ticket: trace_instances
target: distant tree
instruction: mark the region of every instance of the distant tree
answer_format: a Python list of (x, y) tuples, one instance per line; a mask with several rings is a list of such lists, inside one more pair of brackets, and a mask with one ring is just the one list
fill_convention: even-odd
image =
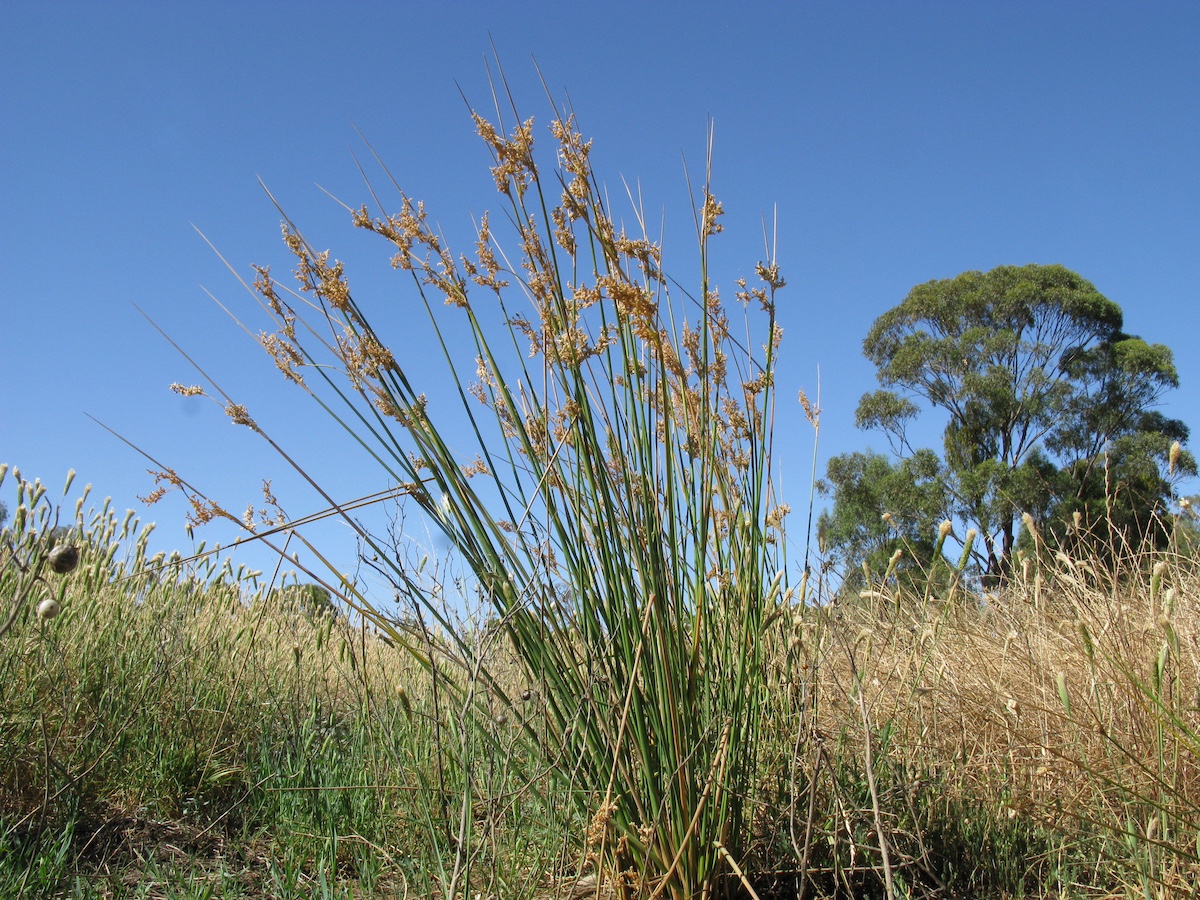
[[(1047, 436), (1046, 446), (1062, 460), (1062, 477), (1058, 485), (1048, 523), (1063, 541), (1075, 543), (1083, 533), (1094, 548), (1109, 545), (1116, 538), (1163, 545), (1169, 538), (1172, 525), (1167, 513), (1173, 478), (1197, 474), (1194, 456), (1181, 450), (1172, 462), (1172, 445), (1183, 445), (1190, 431), (1182, 421), (1167, 418), (1150, 407), (1158, 401), (1161, 386), (1178, 387), (1171, 351), (1163, 345), (1149, 345), (1140, 339), (1118, 334), (1117, 339), (1066, 357), (1064, 368), (1085, 390), (1079, 392), (1065, 410), (1061, 424)], [(1076, 512), (1084, 529), (1072, 528)]]
[(0, 502), (0, 527), (3, 527), (7, 520), (8, 515), (8, 511), (6, 505), (2, 502)]
[[(902, 303), (877, 318), (864, 342), (864, 353), (875, 365), (882, 388), (861, 398), (856, 417), (859, 427), (884, 431), (900, 459), (916, 458), (906, 431), (924, 405), (947, 415), (939, 478), (947, 494), (947, 513), (976, 527), (982, 540), (979, 562), (986, 577), (1001, 578), (1007, 573), (1023, 512), (1059, 526), (1072, 520), (1075, 511), (1105, 504), (1111, 527), (1149, 534), (1171, 488), (1161, 469), (1172, 441), (1186, 441), (1187, 427), (1153, 410), (1164, 392), (1179, 385), (1170, 349), (1124, 333), (1122, 310), (1079, 275), (1061, 266), (1030, 265), (969, 272), (914, 287)], [(1178, 473), (1196, 473), (1195, 459), (1185, 451), (1174, 464)]]
[(1094, 456), (1082, 457), (1062, 469), (1046, 523), (1059, 545), (1104, 555), (1111, 547), (1124, 543), (1137, 547), (1146, 544), (1163, 547), (1171, 540), (1177, 522), (1168, 503), (1174, 474), (1195, 474), (1195, 464), (1191, 454), (1182, 454), (1173, 472), (1169, 463), (1170, 449), (1180, 431), (1173, 429), (1169, 432), (1149, 431), (1119, 436), (1104, 450)]
[(835, 499), (832, 509), (823, 513), (819, 520), (818, 533), (822, 548), (843, 571), (845, 587), (858, 589), (862, 582), (861, 564), (865, 562), (872, 572), (883, 572), (897, 549), (904, 553), (897, 567), (900, 574), (913, 569), (926, 572), (934, 557), (938, 524), (944, 519), (949, 502), (940, 461), (934, 451), (922, 450), (895, 464), (883, 455), (872, 451), (851, 453), (836, 457), (829, 462), (826, 478), (817, 485), (822, 493)]
[(333, 604), (331, 591), (317, 584), (310, 583), (306, 584), (291, 584), (273, 591), (271, 596), (283, 605), (295, 609), (312, 618), (325, 615), (337, 618), (339, 613), (338, 608)]

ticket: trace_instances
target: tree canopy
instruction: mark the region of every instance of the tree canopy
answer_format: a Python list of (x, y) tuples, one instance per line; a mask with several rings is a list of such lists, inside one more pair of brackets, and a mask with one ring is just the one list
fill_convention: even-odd
[(935, 554), (935, 533), (929, 522), (939, 522), (947, 503), (946, 489), (941, 476), (941, 464), (935, 453), (924, 449), (894, 464), (885, 455), (869, 451), (845, 454), (830, 460), (826, 478), (819, 486), (823, 492), (836, 494), (837, 502), (833, 511), (823, 514), (818, 525), (821, 546), (843, 570), (848, 585), (857, 587), (860, 579), (859, 565), (865, 562), (872, 571), (883, 571), (896, 549), (905, 552), (901, 570), (914, 566), (927, 572)]
[[(1077, 510), (1098, 524), (1100, 511), (1110, 513), (1104, 524), (1145, 535), (1156, 527), (1154, 515), (1169, 495), (1172, 475), (1195, 473), (1195, 459), (1183, 452), (1168, 466), (1169, 447), (1187, 440), (1187, 426), (1154, 410), (1164, 393), (1179, 384), (1170, 348), (1124, 333), (1122, 309), (1079, 275), (1059, 265), (1026, 265), (971, 272), (915, 286), (901, 303), (877, 318), (863, 343), (864, 355), (874, 363), (881, 388), (862, 397), (855, 418), (860, 428), (883, 430), (900, 460), (915, 460), (933, 451), (913, 449), (908, 440), (909, 426), (925, 407), (946, 415), (940, 469), (935, 477), (945, 492), (944, 515), (968, 522), (981, 536), (980, 566), (988, 576), (1004, 577), (1024, 512), (1050, 524), (1073, 520)], [(840, 481), (855, 454), (831, 460), (828, 492), (836, 499), (829, 523), (848, 516), (862, 491)], [(929, 472), (926, 464), (910, 472)]]

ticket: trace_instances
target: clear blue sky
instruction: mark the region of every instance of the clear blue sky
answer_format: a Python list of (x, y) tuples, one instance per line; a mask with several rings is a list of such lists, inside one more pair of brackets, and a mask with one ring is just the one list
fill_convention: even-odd
[[(807, 502), (812, 436), (793, 401), (800, 387), (814, 395), (820, 367), (823, 412), (820, 457), (885, 443), (852, 427), (856, 399), (876, 385), (860, 343), (872, 321), (920, 282), (1002, 264), (1061, 263), (1087, 277), (1125, 310), (1126, 330), (1174, 348), (1182, 383), (1164, 411), (1200, 427), (1200, 363), (1193, 343), (1200, 332), (1200, 4), (1055, 2), (994, 3), (205, 3), (10, 3), (0, 37), (0, 458), (57, 487), (69, 467), (101, 497), (158, 521), (158, 548), (187, 547), (181, 503), (168, 501), (146, 512), (135, 497), (152, 489), (143, 460), (84, 416), (95, 415), (236, 511), (257, 498), (260, 479), (274, 476), (280, 498), (295, 516), (320, 505), (247, 430), (233, 427), (212, 404), (173, 396), (166, 385), (197, 379), (132, 306), (138, 304), (342, 498), (386, 487), (206, 296), (206, 289), (243, 312), (251, 301), (192, 227), (200, 228), (241, 273), (257, 262), (287, 270), (275, 212), (256, 184), (260, 176), (314, 243), (346, 261), (358, 301), (383, 303), (401, 317), (396, 342), (413, 361), (422, 347), (405, 343), (406, 283), (386, 271), (387, 247), (355, 231), (318, 184), (353, 205), (368, 199), (351, 156), (362, 130), (410, 194), (423, 198), (444, 229), (469, 250), (472, 217), (500, 206), (458, 89), (481, 110), (489, 106), (485, 62), (493, 41), (525, 114), (549, 121), (532, 56), (557, 99), (569, 91), (601, 178), (619, 195), (622, 177), (643, 186), (647, 209), (666, 211), (666, 256), (688, 259), (690, 221), (680, 156), (701, 164), (708, 117), (715, 121), (714, 189), (727, 211), (716, 280), (728, 288), (762, 256), (761, 217), (778, 208), (785, 360), (780, 373), (780, 454), (786, 492), (795, 508)], [(327, 539), (349, 566), (349, 544), (334, 528)], [(208, 540), (230, 540), (231, 529), (215, 529)]]

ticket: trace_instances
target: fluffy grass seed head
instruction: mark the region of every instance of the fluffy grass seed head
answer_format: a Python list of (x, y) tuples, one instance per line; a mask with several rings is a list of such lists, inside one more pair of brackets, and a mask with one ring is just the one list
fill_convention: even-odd
[(1022, 523), (1025, 529), (1033, 539), (1036, 545), (1040, 545), (1041, 537), (1031, 514), (1027, 512), (1022, 514)]
[(791, 510), (790, 504), (784, 503), (776, 507), (767, 514), (766, 521), (766, 527), (778, 530), (782, 529), (783, 522), (785, 518)]

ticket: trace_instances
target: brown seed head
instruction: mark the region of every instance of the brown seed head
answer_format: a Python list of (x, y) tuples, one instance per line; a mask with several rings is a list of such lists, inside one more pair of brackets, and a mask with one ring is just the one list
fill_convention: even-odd
[(48, 555), (48, 560), (53, 571), (59, 574), (66, 574), (72, 571), (77, 567), (79, 560), (79, 551), (77, 545), (60, 545), (53, 548)]

